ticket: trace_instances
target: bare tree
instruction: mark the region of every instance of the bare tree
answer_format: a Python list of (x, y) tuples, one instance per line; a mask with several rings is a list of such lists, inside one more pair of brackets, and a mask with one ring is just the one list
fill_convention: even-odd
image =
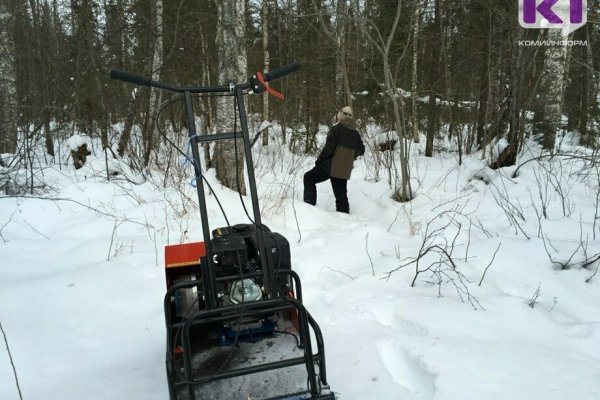
[[(221, 84), (229, 82), (242, 82), (246, 79), (247, 71), (247, 57), (244, 37), (245, 27), (245, 0), (217, 0), (218, 19), (216, 43), (220, 50), (218, 62), (219, 80)], [(219, 141), (215, 147), (214, 159), (217, 177), (223, 185), (234, 190), (238, 190), (241, 194), (245, 194), (242, 141), (237, 139), (237, 149), (233, 141)], [(217, 103), (216, 126), (217, 133), (232, 132), (237, 124), (237, 114), (234, 110), (235, 103), (230, 96), (218, 97)]]
[(411, 92), (412, 108), (412, 133), (414, 143), (419, 143), (419, 123), (417, 105), (418, 72), (418, 36), (419, 32), (420, 8), (421, 10), (420, 0), (415, 0), (413, 19), (413, 44), (412, 49), (413, 53), (412, 68), (412, 88)]
[[(395, 198), (399, 201), (409, 201), (412, 197), (412, 191), (410, 181), (409, 162), (409, 144), (408, 135), (404, 134), (405, 130), (404, 126), (406, 121), (403, 102), (400, 96), (398, 96), (398, 90), (391, 67), (390, 52), (398, 26), (399, 20), (402, 13), (402, 2), (398, 1), (395, 15), (391, 30), (385, 38), (380, 30), (360, 12), (360, 2), (355, 0), (354, 4), (355, 10), (355, 14), (359, 20), (359, 25), (364, 35), (367, 39), (380, 55), (383, 63), (383, 73), (385, 93), (387, 98), (392, 104), (394, 119), (394, 123), (399, 142), (401, 179), (400, 182), (400, 188), (397, 187), (395, 191)], [(399, 57), (404, 57), (404, 53)]]
[[(437, 83), (440, 72), (440, 52), (441, 46), (434, 44), (431, 47), (431, 52), (429, 67), (431, 69), (430, 76), (431, 74), (428, 93), (428, 106), (427, 127), (426, 136), (425, 157), (432, 157), (433, 153), (433, 143), (439, 117), (438, 107), (436, 106), (437, 102)], [(436, 32), (437, 27), (440, 26), (441, 17), (440, 0), (434, 0), (434, 14), (433, 31)]]
[(325, 23), (326, 19), (324, 18), (323, 11), (315, 0), (311, 0), (316, 11), (320, 16), (319, 20), (321, 28), (329, 39), (335, 44), (337, 65), (336, 63), (336, 89), (340, 90), (344, 95), (345, 104), (349, 106), (353, 105), (353, 99), (348, 71), (347, 52), (347, 28), (349, 9), (346, 0), (337, 0), (335, 5), (336, 9), (335, 14), (335, 25), (332, 29)]
[[(12, 13), (8, 6), (10, 2), (0, 2), (0, 153), (14, 153), (16, 149), (17, 138), (16, 121), (16, 109), (17, 105), (16, 90), (16, 74), (14, 62), (14, 44), (11, 33), (14, 28)], [(5, 165), (0, 156), (0, 167)]]
[[(566, 70), (567, 57), (568, 53), (566, 44), (564, 45), (552, 45), (548, 46), (545, 52), (544, 70), (541, 83), (541, 120), (539, 126), (540, 130), (543, 135), (542, 140), (542, 144), (545, 149), (552, 151), (554, 147), (556, 135), (561, 125), (562, 107)], [(558, 29), (548, 29), (548, 41), (559, 43), (563, 41), (562, 32)]]
[[(154, 36), (151, 69), (151, 75), (153, 80), (160, 81), (160, 72), (163, 62), (163, 0), (156, 0), (154, 12)], [(154, 116), (157, 111), (160, 101), (161, 95), (159, 90), (151, 90), (149, 99), (148, 126), (144, 143), (145, 147), (144, 156), (144, 166), (147, 166), (150, 160), (150, 154), (154, 146), (155, 130), (157, 129)]]
[[(263, 56), (264, 70), (268, 71), (270, 67), (269, 37), (268, 26), (268, 1), (264, 0), (262, 6), (262, 40)], [(267, 122), (270, 120), (269, 115), (269, 96), (264, 95), (266, 96), (262, 96), (263, 102), (263, 121)], [(266, 147), (269, 143), (269, 128), (268, 126), (263, 129), (262, 135), (262, 145)]]

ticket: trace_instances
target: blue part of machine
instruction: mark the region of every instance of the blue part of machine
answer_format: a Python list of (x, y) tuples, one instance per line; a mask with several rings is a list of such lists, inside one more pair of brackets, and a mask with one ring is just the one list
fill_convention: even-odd
[(276, 327), (275, 323), (271, 320), (267, 318), (263, 318), (262, 320), (250, 325), (244, 325), (237, 329), (235, 326), (222, 326), (218, 328), (218, 332), (220, 339), (220, 345), (224, 346), (228, 346), (238, 342), (253, 342), (274, 335)]

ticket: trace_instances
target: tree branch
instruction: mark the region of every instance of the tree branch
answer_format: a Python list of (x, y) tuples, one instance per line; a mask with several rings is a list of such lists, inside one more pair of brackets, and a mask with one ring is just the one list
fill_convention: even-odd
[(16, 385), (20, 400), (23, 400), (22, 392), (20, 387), (17, 373), (13, 358), (11, 353), (6, 334), (2, 326), (2, 324), (0, 321), (0, 331), (2, 332), (7, 351), (14, 376)]

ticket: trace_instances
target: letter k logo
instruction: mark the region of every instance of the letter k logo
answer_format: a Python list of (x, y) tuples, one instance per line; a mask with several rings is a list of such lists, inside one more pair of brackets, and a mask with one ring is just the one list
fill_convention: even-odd
[(567, 34), (575, 30), (584, 25), (587, 21), (587, 0), (518, 0), (520, 5), (519, 14), (519, 22), (524, 28), (535, 29), (558, 28), (563, 30), (563, 34)]
[(559, 24), (563, 22), (561, 18), (553, 12), (552, 8), (559, 0), (544, 0), (536, 7), (536, 0), (523, 0), (523, 19), (525, 23), (529, 23), (531, 24), (536, 23), (536, 15), (538, 11), (548, 22), (555, 24)]

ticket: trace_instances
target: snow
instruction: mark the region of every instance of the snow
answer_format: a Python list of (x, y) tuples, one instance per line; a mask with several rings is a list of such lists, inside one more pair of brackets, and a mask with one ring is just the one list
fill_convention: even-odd
[[(271, 143), (270, 147), (253, 149), (264, 223), (290, 240), (293, 268), (302, 278), (305, 305), (320, 325), (325, 339), (329, 383), (340, 399), (498, 400), (505, 399), (548, 400), (592, 400), (600, 398), (600, 305), (599, 275), (588, 281), (598, 264), (582, 269), (582, 260), (600, 252), (600, 235), (595, 219), (598, 176), (579, 174), (581, 160), (530, 162), (512, 179), (513, 168), (491, 171), (477, 154), (466, 156), (462, 166), (452, 154), (442, 153), (428, 159), (420, 155), (420, 145), (413, 145), (411, 159), (415, 197), (410, 203), (395, 203), (385, 179), (375, 180), (368, 154), (357, 161), (348, 188), (352, 215), (337, 214), (330, 184), (319, 184), (317, 207), (302, 203), (302, 174), (312, 166), (314, 158), (290, 153)], [(0, 197), (0, 320), (8, 342), (24, 399), (165, 400), (168, 396), (165, 368), (165, 333), (162, 303), (165, 290), (162, 250), (165, 244), (201, 240), (202, 236), (194, 189), (185, 178), (179, 187), (162, 188), (159, 174), (144, 180), (120, 162), (112, 162), (109, 169), (122, 172), (107, 182), (104, 158), (92, 156), (79, 172), (48, 166), (44, 176), (53, 192), (45, 196), (57, 199)], [(418, 255), (427, 232), (431, 243), (449, 250), (461, 276), (445, 266), (420, 273), (411, 287), (416, 272), (414, 263), (392, 272)], [(206, 175), (232, 223), (247, 222), (237, 194), (221, 187), (210, 170)], [(0, 351), (0, 399), (19, 399), (8, 352), (3, 345)], [(212, 228), (226, 225), (213, 195), (207, 197)], [(562, 197), (551, 187), (543, 190), (548, 181), (543, 168), (551, 170), (566, 190)], [(439, 260), (439, 254), (429, 253), (419, 264), (420, 271)], [(562, 270), (549, 257), (564, 263), (573, 253), (570, 268)], [(537, 218), (545, 194), (548, 219)]]
[(90, 145), (90, 139), (89, 137), (84, 135), (74, 134), (67, 140), (67, 144), (71, 151), (77, 151), (77, 149), (85, 144), (89, 147)]
[(256, 132), (261, 132), (265, 130), (270, 128), (272, 125), (272, 123), (268, 121), (264, 120), (260, 123), (259, 127), (256, 130)]

